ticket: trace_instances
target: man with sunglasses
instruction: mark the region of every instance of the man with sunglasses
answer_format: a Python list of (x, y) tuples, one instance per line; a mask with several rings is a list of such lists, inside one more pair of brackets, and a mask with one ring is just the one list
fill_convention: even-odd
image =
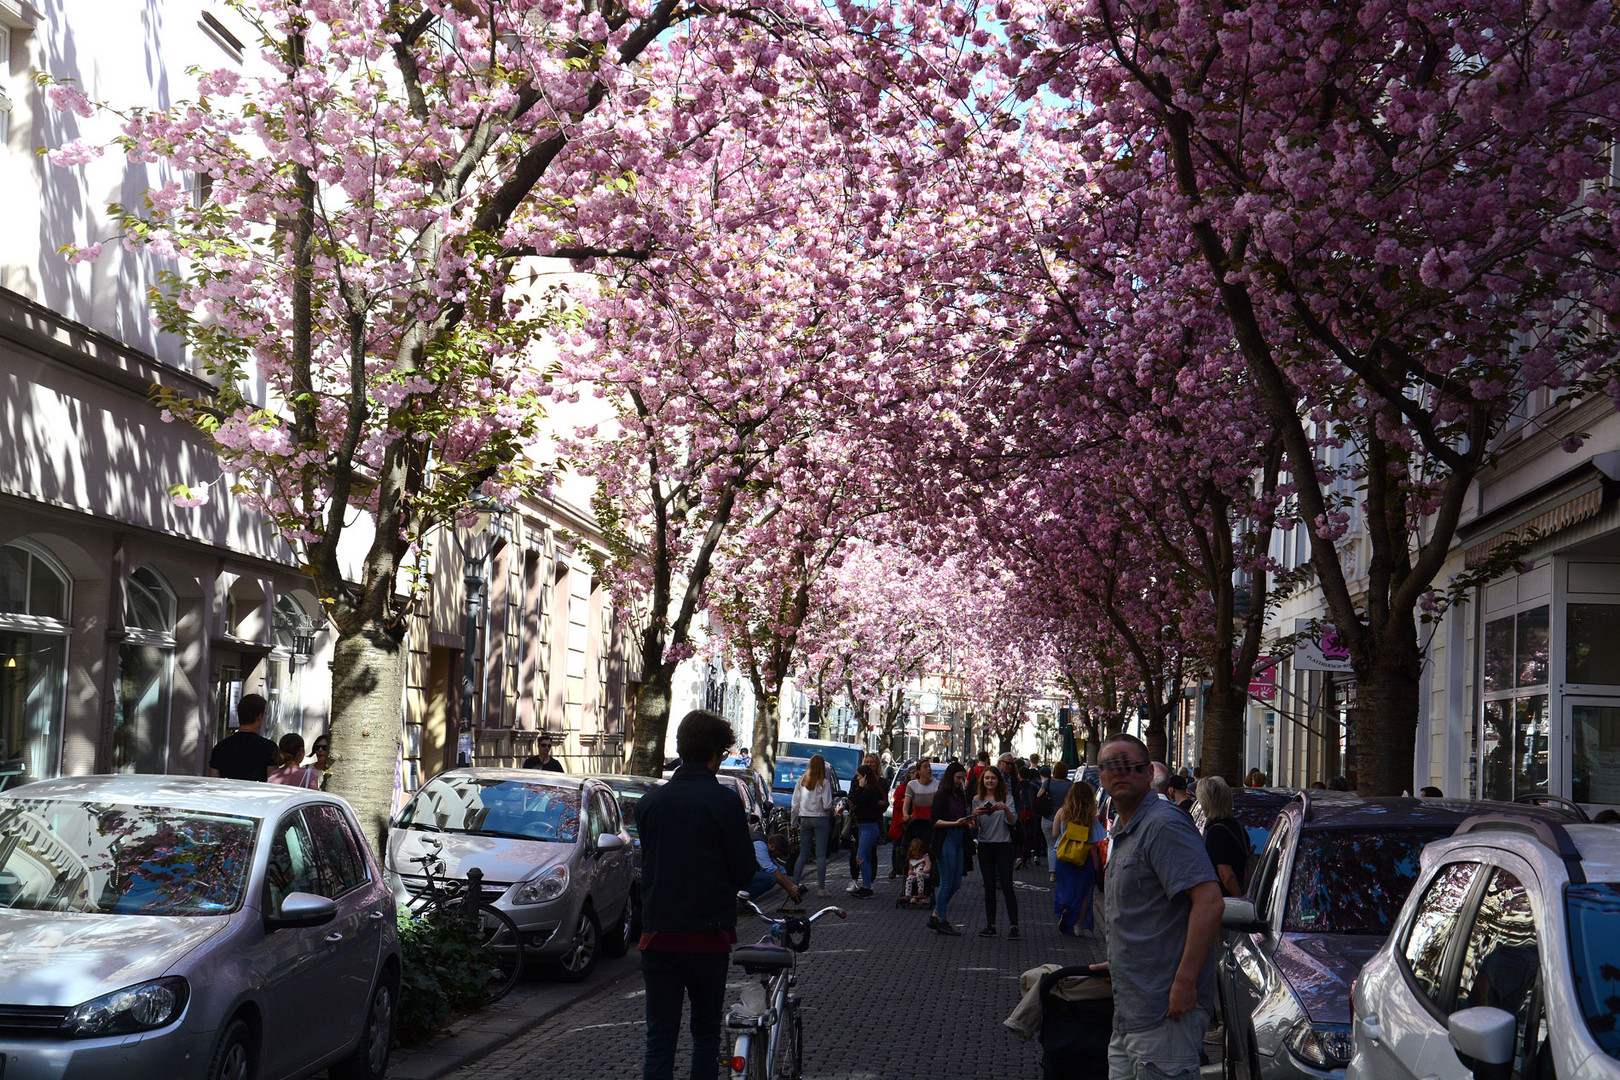
[(1203, 1036), (1213, 1013), (1215, 999), (1213, 946), (1219, 931), (1223, 902), (1218, 879), (1191, 818), (1151, 792), (1153, 769), (1146, 745), (1133, 736), (1120, 734), (1106, 740), (1099, 756), (1102, 781), (1119, 815), (1110, 835), (1109, 867), (1104, 883), (1109, 963), (1095, 966), (1112, 978), (1115, 1013), (1109, 1052), (1109, 1080), (1131, 1080), (1147, 1074), (1170, 1080), (1198, 1080)]

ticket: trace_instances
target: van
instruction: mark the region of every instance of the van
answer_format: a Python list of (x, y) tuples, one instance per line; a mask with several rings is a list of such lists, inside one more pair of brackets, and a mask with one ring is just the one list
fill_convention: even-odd
[(807, 759), (818, 752), (847, 784), (852, 781), (867, 752), (863, 746), (826, 740), (812, 739), (787, 740), (782, 743), (778, 756), (782, 757)]

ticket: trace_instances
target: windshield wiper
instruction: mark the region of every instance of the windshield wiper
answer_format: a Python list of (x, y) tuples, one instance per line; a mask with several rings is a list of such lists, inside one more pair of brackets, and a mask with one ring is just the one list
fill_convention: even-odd
[(402, 825), (407, 830), (411, 830), (435, 832), (440, 832), (444, 831), (440, 827), (424, 822), (417, 822), (413, 821)]
[(487, 836), (492, 837), (544, 842), (560, 842), (554, 837), (545, 837), (513, 832), (485, 829), (465, 829), (465, 835)]

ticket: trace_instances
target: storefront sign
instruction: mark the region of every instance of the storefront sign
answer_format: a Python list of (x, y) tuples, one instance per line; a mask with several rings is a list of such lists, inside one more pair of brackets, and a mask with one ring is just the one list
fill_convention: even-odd
[(1277, 666), (1280, 662), (1280, 658), (1274, 656), (1258, 657), (1252, 671), (1251, 680), (1248, 686), (1248, 694), (1256, 700), (1268, 702), (1275, 700), (1277, 692)]
[(1305, 619), (1296, 619), (1294, 651), (1292, 657), (1295, 670), (1349, 672), (1353, 670), (1348, 648), (1343, 645), (1335, 629), (1331, 624)]

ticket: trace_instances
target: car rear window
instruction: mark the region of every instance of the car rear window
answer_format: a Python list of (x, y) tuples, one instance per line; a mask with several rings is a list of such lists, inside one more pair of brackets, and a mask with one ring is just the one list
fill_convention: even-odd
[(1566, 905), (1570, 928), (1573, 978), (1583, 1017), (1594, 1039), (1609, 1057), (1620, 1059), (1620, 952), (1615, 945), (1620, 939), (1620, 886), (1612, 882), (1568, 886), (1566, 893)]
[(779, 762), (775, 765), (774, 789), (780, 791), (789, 791), (808, 768), (808, 762)]
[(1419, 874), (1421, 850), (1426, 843), (1451, 835), (1453, 828), (1382, 826), (1376, 832), (1346, 828), (1307, 830), (1301, 834), (1293, 863), (1284, 918), (1284, 932), (1387, 935)]
[(0, 801), (0, 908), (157, 916), (206, 916), (234, 912), (242, 901), (257, 832), (258, 819), (145, 806), (72, 801), (19, 799)]
[(581, 789), (537, 781), (518, 781), (451, 775), (437, 777), (422, 788), (403, 809), (397, 822), (404, 828), (573, 844), (580, 838)]

